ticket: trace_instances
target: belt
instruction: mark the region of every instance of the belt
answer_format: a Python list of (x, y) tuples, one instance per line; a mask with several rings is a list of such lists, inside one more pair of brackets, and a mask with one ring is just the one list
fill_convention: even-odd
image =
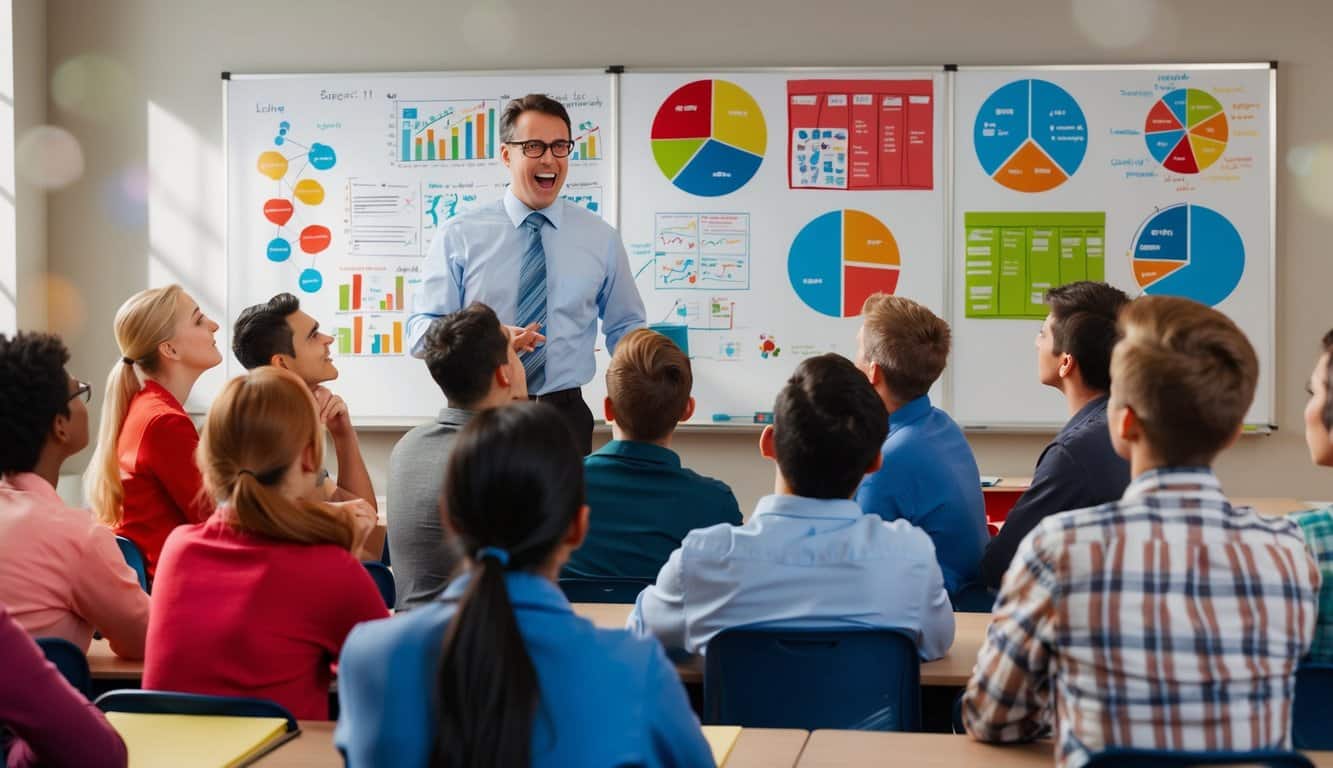
[(563, 404), (583, 400), (581, 388), (577, 387), (548, 393), (540, 395), (529, 395), (529, 399), (544, 402), (548, 402), (554, 404)]

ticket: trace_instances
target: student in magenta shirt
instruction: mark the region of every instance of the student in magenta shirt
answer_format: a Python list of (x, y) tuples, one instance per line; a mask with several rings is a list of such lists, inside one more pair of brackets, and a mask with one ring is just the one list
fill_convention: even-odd
[(213, 503), (203, 492), (199, 473), (193, 458), (199, 435), (183, 407), (196, 380), (223, 360), (213, 335), (219, 326), (202, 313), (197, 303), (177, 285), (140, 291), (118, 309), (114, 326), (120, 357), (108, 375), (97, 448), (89, 467), (87, 495), (93, 509), (104, 523), (135, 543), (143, 555), (149, 577), (154, 576), (162, 544), (176, 525), (201, 522), (212, 512)]
[(95, 522), (87, 511), (67, 508), (54, 489), (64, 460), (87, 447), (89, 385), (72, 378), (64, 369), (70, 354), (58, 336), (21, 333), (11, 338), (0, 333), (0, 433), (6, 436), (0, 443), (0, 603), (5, 603), (14, 619), (33, 636), (63, 637), (87, 652), (94, 628), (100, 629), (118, 655), (142, 659), (149, 611), (148, 598), (118, 549), (111, 531)]
[(264, 367), (228, 383), (209, 411), (201, 439), (200, 462), (205, 486), (220, 507), (205, 523), (176, 528), (167, 540), (154, 586), (143, 685), (149, 689), (264, 698), (281, 704), (299, 719), (327, 719), (331, 668), (349, 631), (359, 622), (386, 617), (389, 612), (369, 575), (354, 556), (376, 523), (375, 511), (363, 501), (323, 502), (317, 481), (323, 458), (324, 435), (312, 394), (298, 377), (281, 369)]

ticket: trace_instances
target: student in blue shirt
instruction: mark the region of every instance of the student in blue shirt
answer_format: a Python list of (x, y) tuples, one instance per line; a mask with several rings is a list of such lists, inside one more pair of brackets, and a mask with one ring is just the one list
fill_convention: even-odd
[(645, 328), (629, 332), (617, 347), (606, 374), (607, 394), (604, 406), (614, 439), (584, 460), (590, 518), (589, 535), (564, 568), (562, 576), (585, 578), (653, 578), (689, 531), (721, 523), (740, 524), (742, 520), (737, 501), (726, 484), (681, 467), (680, 457), (669, 447), (677, 424), (694, 413), (690, 359), (668, 337)]
[(889, 522), (862, 512), (851, 497), (862, 477), (880, 466), (879, 446), (887, 430), (885, 409), (864, 377), (849, 361), (833, 353), (803, 360), (776, 399), (773, 423), (761, 433), (760, 454), (776, 463), (774, 495), (761, 498), (751, 519), (742, 526), (721, 524), (689, 533), (658, 575), (656, 582), (640, 594), (628, 622), (636, 632), (654, 635), (667, 647), (701, 654), (715, 635), (728, 627), (770, 622), (793, 628), (890, 627), (914, 633), (921, 658), (927, 660), (943, 657), (953, 641), (954, 618), (930, 537), (904, 520)]
[(341, 711), (334, 740), (351, 768), (366, 766), (712, 766), (711, 753), (676, 673), (659, 645), (616, 630), (601, 630), (576, 615), (554, 582), (557, 572), (588, 530), (581, 462), (573, 438), (558, 412), (548, 405), (526, 403), (477, 413), (458, 436), (448, 468), (443, 507), (472, 570), (454, 580), (438, 601), (396, 618), (360, 624), (347, 639), (339, 661)]
[(979, 471), (971, 449), (958, 425), (943, 411), (932, 406), (928, 392), (945, 367), (951, 340), (948, 324), (925, 307), (909, 299), (878, 293), (867, 298), (862, 310), (863, 325), (858, 333), (857, 366), (863, 371), (888, 411), (888, 434), (881, 449), (882, 467), (863, 481), (855, 497), (863, 511), (876, 514), (889, 521), (903, 519), (924, 530), (932, 539), (948, 592), (954, 596), (977, 581), (979, 564), (988, 536)]

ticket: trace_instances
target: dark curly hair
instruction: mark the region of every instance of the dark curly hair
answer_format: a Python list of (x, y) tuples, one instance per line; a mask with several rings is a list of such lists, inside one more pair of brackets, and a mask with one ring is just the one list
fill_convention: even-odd
[(20, 332), (12, 338), (0, 333), (0, 436), (0, 474), (27, 472), (35, 468), (55, 417), (59, 415), (69, 416), (69, 378), (65, 368), (70, 358), (69, 351), (57, 335)]

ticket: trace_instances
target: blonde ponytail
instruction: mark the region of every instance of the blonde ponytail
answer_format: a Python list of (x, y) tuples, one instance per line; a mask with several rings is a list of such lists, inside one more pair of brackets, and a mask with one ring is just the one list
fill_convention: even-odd
[(121, 358), (113, 364), (106, 381), (106, 398), (101, 414), (97, 445), (85, 476), (85, 495), (97, 518), (106, 525), (117, 526), (123, 518), (123, 491), (119, 461), (118, 442), (131, 400), (142, 389), (136, 366), (148, 374), (156, 371), (159, 365), (158, 346), (171, 338), (174, 332), (177, 304), (182, 288), (175, 284), (139, 292), (123, 303), (115, 315), (114, 330)]

